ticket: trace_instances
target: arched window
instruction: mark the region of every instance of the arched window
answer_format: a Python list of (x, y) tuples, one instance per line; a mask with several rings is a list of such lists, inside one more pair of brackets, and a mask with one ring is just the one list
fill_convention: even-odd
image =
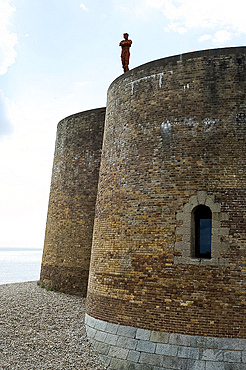
[[(229, 213), (221, 211), (221, 204), (215, 201), (215, 194), (209, 194), (205, 191), (197, 191), (197, 193), (190, 196), (189, 201), (184, 203), (182, 211), (176, 213), (177, 224), (175, 230), (176, 238), (174, 264), (189, 264), (200, 266), (217, 266), (219, 265), (224, 266), (229, 263), (228, 257), (225, 257), (225, 251), (227, 251), (229, 247), (229, 227), (222, 227), (222, 221), (229, 221)], [(221, 238), (222, 234), (226, 238)]]
[(209, 207), (204, 205), (200, 205), (195, 208), (194, 212), (194, 216), (195, 246), (195, 257), (206, 258), (211, 259), (211, 249), (212, 227), (212, 213)]

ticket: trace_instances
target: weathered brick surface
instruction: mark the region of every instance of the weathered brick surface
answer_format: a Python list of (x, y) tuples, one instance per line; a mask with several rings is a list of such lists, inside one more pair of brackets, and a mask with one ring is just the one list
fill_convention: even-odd
[[(246, 47), (202, 51), (158, 60), (139, 67), (122, 75), (111, 84), (108, 91), (105, 131), (95, 218), (93, 245), (87, 304), (87, 311), (89, 315), (109, 322), (157, 331), (215, 337), (246, 338), (245, 312), (246, 308), (246, 205), (246, 172), (245, 149), (246, 125)], [(183, 229), (183, 219), (177, 219), (177, 214), (185, 214), (184, 208), (195, 195), (202, 204), (199, 194), (205, 194), (212, 199), (211, 208), (217, 219), (213, 219), (219, 244), (215, 262), (207, 265), (175, 262), (175, 257), (182, 256), (182, 241), (186, 238), (177, 232), (177, 228)]]
[(51, 184), (45, 239), (40, 279), (42, 283), (53, 287), (60, 291), (73, 294), (86, 295), (89, 269), (94, 218), (102, 144), (105, 116), (105, 108), (101, 108), (76, 114), (61, 120), (58, 125)]

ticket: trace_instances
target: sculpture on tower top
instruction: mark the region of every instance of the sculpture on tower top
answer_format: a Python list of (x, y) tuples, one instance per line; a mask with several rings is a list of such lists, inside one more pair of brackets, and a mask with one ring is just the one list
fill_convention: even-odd
[(122, 64), (124, 71), (125, 72), (129, 71), (129, 63), (130, 53), (129, 49), (130, 49), (132, 42), (131, 40), (128, 40), (128, 33), (124, 33), (123, 36), (124, 38), (125, 39), (120, 42), (119, 46), (123, 47), (122, 48), (121, 56)]

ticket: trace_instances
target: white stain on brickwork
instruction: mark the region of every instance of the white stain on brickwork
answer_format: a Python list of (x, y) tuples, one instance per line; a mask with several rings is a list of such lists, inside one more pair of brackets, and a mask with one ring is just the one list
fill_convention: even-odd
[(127, 255), (129, 256), (122, 256), (121, 259), (121, 263), (120, 261), (121, 267), (126, 268), (130, 268), (132, 265), (132, 260), (131, 256)]
[(201, 121), (198, 120), (197, 117), (186, 117), (182, 120), (179, 120), (176, 118), (171, 119), (163, 121), (160, 126), (161, 126), (161, 134), (163, 138), (167, 138), (171, 134), (171, 130), (179, 125), (183, 125), (187, 127), (188, 126), (192, 131), (193, 135), (197, 136), (197, 131), (198, 127), (204, 132), (206, 133), (211, 132), (216, 129), (216, 125), (219, 121), (219, 119), (209, 118), (207, 117)]
[(84, 160), (87, 165), (87, 167), (92, 168), (92, 167), (95, 162), (95, 154), (92, 152), (88, 150), (86, 150), (84, 154)]
[(208, 132), (212, 130), (216, 124), (218, 121), (219, 123), (219, 119), (215, 119), (205, 118), (203, 121), (204, 125), (204, 128), (206, 132)]
[(141, 78), (128, 83), (128, 84), (125, 85), (131, 85), (131, 94), (135, 93), (134, 92), (134, 88), (135, 84), (137, 84), (141, 81), (147, 81), (151, 79), (158, 79), (159, 88), (163, 87), (162, 86), (162, 81), (163, 75), (168, 74), (173, 74), (173, 72), (171, 69), (170, 71), (154, 74), (147, 76)]
[(53, 169), (53, 171), (52, 182), (57, 180), (59, 174), (60, 174), (63, 164), (62, 160), (58, 160), (55, 165)]
[(199, 125), (200, 124), (199, 121), (197, 121), (196, 117), (188, 117), (190, 118), (185, 117), (183, 123), (187, 126), (189, 126), (193, 128), (197, 128)]
[[(165, 141), (170, 140), (171, 138), (172, 122), (169, 120), (167, 120), (163, 122), (162, 121), (160, 129), (161, 133), (161, 138)], [(160, 144), (161, 146), (161, 142), (160, 140)]]
[(164, 73), (163, 72), (156, 75), (159, 77), (159, 86), (161, 89), (162, 83), (162, 78)]
[(150, 79), (152, 77), (156, 75), (152, 75), (150, 76), (146, 76), (142, 78), (138, 79), (127, 84), (126, 86), (129, 85), (131, 85), (131, 94), (133, 94), (134, 90), (134, 85), (139, 83), (140, 81), (144, 81), (145, 79), (145, 81)]
[(161, 123), (161, 130), (163, 133), (167, 131), (171, 128), (171, 123), (168, 119), (167, 121)]

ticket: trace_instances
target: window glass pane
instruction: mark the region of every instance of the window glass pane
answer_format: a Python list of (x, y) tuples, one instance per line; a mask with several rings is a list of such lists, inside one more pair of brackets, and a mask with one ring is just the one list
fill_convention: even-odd
[(211, 251), (211, 242), (212, 220), (210, 219), (200, 219), (200, 253), (203, 254), (210, 253)]

